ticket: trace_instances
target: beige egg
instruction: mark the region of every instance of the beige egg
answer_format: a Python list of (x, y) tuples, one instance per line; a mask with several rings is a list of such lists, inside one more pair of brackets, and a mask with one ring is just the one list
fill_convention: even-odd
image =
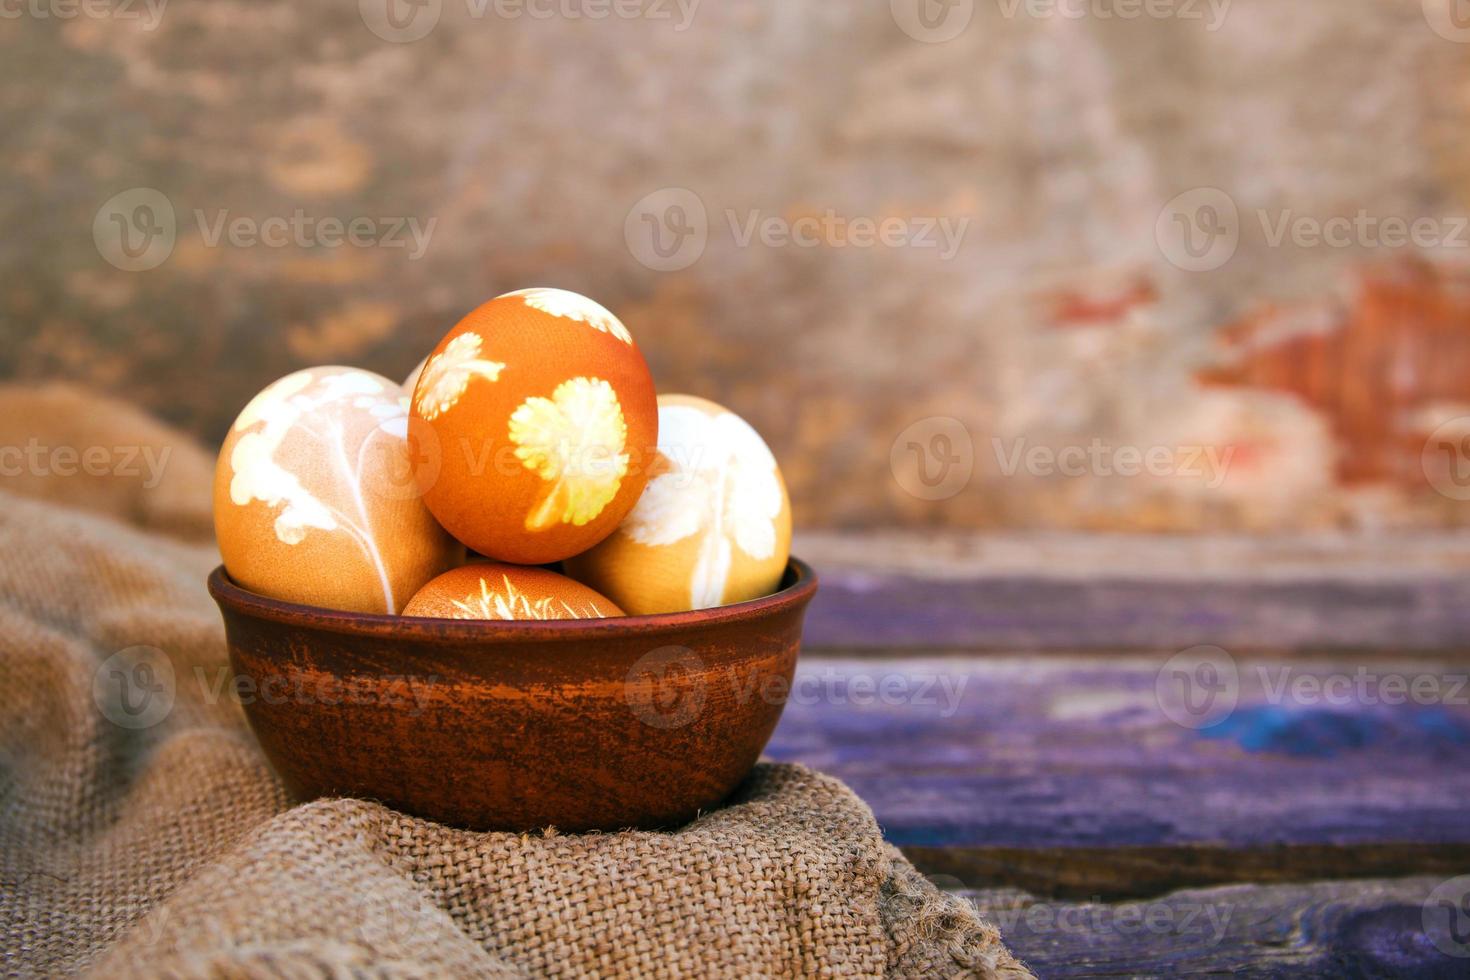
[(425, 356), (415, 367), (405, 380), (401, 386), (406, 394), (411, 397), (418, 382), (428, 362), (428, 356)]
[(227, 571), (240, 586), (262, 595), (334, 609), (376, 613), (397, 613), (426, 582), (463, 559), (463, 548), (437, 524), (423, 502), (413, 473), (406, 394), (394, 382), (369, 372), (343, 367), (320, 367), (296, 372), (267, 387), (245, 407), (228, 433), (217, 462), (214, 487), (214, 518), (217, 540)]
[(425, 585), (410, 601), (404, 611), (405, 616), (460, 619), (521, 620), (587, 619), (623, 616), (622, 610), (603, 596), (579, 582), (543, 568), (478, 561), (444, 573)]
[(774, 592), (789, 559), (792, 520), (786, 488), (774, 456), (756, 431), (739, 416), (708, 400), (686, 395), (661, 395), (658, 399), (659, 430), (658, 452), (651, 479), (632, 511), (612, 535), (594, 548), (564, 562), (569, 574), (612, 599), (630, 615), (637, 615), (707, 608), (751, 599)]

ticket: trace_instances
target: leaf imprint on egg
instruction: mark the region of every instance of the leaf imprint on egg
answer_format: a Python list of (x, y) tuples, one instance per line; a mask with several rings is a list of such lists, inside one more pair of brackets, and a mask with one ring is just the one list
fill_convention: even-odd
[(776, 521), (783, 506), (776, 460), (756, 430), (730, 411), (713, 415), (689, 406), (665, 405), (659, 408), (659, 451), (672, 464), (672, 471), (652, 478), (620, 530), (638, 543), (653, 547), (670, 545), (699, 533), (703, 534), (690, 582), (691, 609), (708, 608), (722, 604), (733, 557), (732, 543), (755, 561), (773, 557), (777, 541)]
[[(300, 543), (311, 529), (345, 532), (375, 571), (380, 583), (388, 613), (396, 608), (390, 577), (373, 532), (362, 488), (362, 472), (368, 447), (379, 433), (396, 438), (407, 411), (399, 399), (369, 373), (354, 370), (322, 377), (303, 370), (274, 383), (255, 397), (242, 412), (234, 427), (238, 431), (260, 426), (243, 434), (231, 452), (230, 500), (241, 508), (256, 500), (277, 511), (273, 527), (278, 540), (291, 547)], [(349, 492), (351, 506), (341, 506), (312, 494), (295, 475), (280, 464), (275, 457), (287, 435), (304, 432), (320, 444)], [(343, 417), (350, 411), (363, 411), (379, 422), (358, 444), (354, 461), (348, 458)]]
[(535, 396), (526, 399), (509, 417), (509, 437), (522, 464), (552, 485), (524, 521), (527, 531), (543, 531), (564, 523), (582, 526), (595, 519), (614, 498), (628, 469), (629, 457), (625, 450), (627, 427), (616, 392), (606, 380), (576, 376), (558, 385), (550, 398)]
[(551, 288), (530, 288), (507, 294), (522, 298), (526, 305), (547, 314), (585, 323), (594, 329), (612, 336), (630, 345), (633, 341), (630, 333), (614, 314), (593, 300), (574, 292)]
[(506, 364), (480, 358), (484, 338), (472, 331), (468, 331), (452, 339), (443, 351), (429, 359), (422, 371), (416, 390), (418, 394), (417, 405), (420, 416), (427, 421), (432, 421), (455, 406), (473, 378), (479, 377), (491, 382), (497, 381)]
[(589, 602), (582, 608), (574, 607), (563, 600), (548, 596), (532, 599), (516, 587), (509, 577), (502, 575), (504, 592), (493, 591), (483, 577), (479, 579), (480, 591), (478, 595), (468, 595), (462, 600), (452, 600), (455, 612), (452, 618), (463, 619), (511, 620), (590, 619), (607, 617), (594, 603)]

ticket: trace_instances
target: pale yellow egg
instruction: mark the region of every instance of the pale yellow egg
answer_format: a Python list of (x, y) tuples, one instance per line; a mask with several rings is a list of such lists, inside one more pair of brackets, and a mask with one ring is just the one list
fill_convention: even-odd
[(569, 574), (607, 596), (631, 615), (700, 609), (733, 603), (769, 594), (777, 589), (789, 559), (792, 521), (788, 494), (776, 460), (757, 432), (739, 416), (708, 400), (686, 395), (661, 395), (658, 399), (658, 454), (648, 485), (631, 512), (607, 540), (564, 563)]
[(214, 516), (217, 540), (227, 572), (243, 588), (267, 596), (335, 609), (376, 613), (397, 613), (425, 583), (463, 559), (463, 548), (438, 525), (423, 502), (413, 472), (407, 397), (398, 384), (369, 372), (343, 367), (319, 367), (296, 372), (267, 387), (246, 406), (230, 429), (217, 461), (214, 488)]

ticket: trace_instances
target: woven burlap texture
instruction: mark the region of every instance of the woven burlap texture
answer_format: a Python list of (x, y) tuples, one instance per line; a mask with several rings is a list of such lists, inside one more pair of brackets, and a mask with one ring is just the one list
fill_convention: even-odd
[[(1029, 976), (968, 904), (938, 891), (882, 839), (870, 810), (840, 782), (796, 765), (762, 764), (729, 805), (673, 832), (480, 834), (444, 828), (364, 801), (332, 800), (293, 805), (263, 759), (232, 696), (219, 614), (202, 586), (216, 554), (196, 531), (207, 516), (208, 484), (191, 489), (179, 482), (207, 480), (208, 457), (180, 436), (172, 438), (171, 499), (184, 502), (170, 520), (146, 510), (135, 524), (123, 518), (153, 488), (124, 473), (67, 490), (60, 505), (44, 479), (29, 479), (18, 493), (0, 490), (0, 931), (4, 974), (24, 976), (88, 972), (104, 977), (533, 976)], [(111, 672), (136, 672), (147, 663), (153, 715), (129, 716)], [(21, 423), (0, 423), (0, 441), (14, 446), (47, 427), (45, 402)], [(93, 407), (108, 447), (126, 443), (115, 412)], [(64, 425), (66, 444), (88, 446), (87, 427), (71, 416)], [(159, 528), (194, 529), (194, 541), (169, 537)]]

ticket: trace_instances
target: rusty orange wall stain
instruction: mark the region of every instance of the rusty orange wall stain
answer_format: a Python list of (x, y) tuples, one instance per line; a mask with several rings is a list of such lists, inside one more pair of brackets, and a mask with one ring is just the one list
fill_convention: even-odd
[[(1266, 389), (1291, 393), (1327, 418), (1340, 447), (1337, 478), (1345, 486), (1379, 483), (1422, 484), (1419, 457), (1428, 431), (1423, 414), (1437, 405), (1470, 404), (1470, 272), (1415, 260), (1358, 269), (1347, 303), (1266, 307), (1226, 327), (1221, 334), (1226, 356), (1222, 363), (1198, 374), (1201, 382), (1220, 387)], [(1306, 323), (1300, 330), (1280, 329), (1294, 317)]]
[(1087, 327), (1114, 324), (1122, 320), (1133, 310), (1150, 306), (1157, 302), (1158, 294), (1153, 282), (1146, 277), (1138, 276), (1106, 291), (1080, 289), (1063, 289), (1046, 298), (1052, 325), (1063, 327)]

